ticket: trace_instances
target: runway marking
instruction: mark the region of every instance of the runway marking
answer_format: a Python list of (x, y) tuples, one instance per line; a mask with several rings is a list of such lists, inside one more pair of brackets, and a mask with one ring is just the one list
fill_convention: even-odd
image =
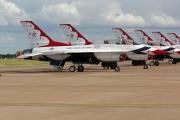
[(159, 88), (161, 87), (164, 88), (169, 87), (173, 88), (171, 87), (175, 88), (178, 87), (176, 88), (180, 88), (180, 86), (112, 86), (114, 85), (110, 86), (90, 86), (92, 85), (88, 86), (57, 86), (59, 85), (55, 86), (5, 86), (0, 85), (0, 87), (15, 87), (20, 88), (21, 87), (26, 88), (27, 87), (31, 87), (36, 88), (34, 87), (41, 88), (45, 88), (43, 87), (51, 88), (52, 87), (52, 88), (56, 87), (61, 88), (59, 87), (66, 88), (66, 87), (69, 88), (67, 87), (74, 88), (72, 87), (77, 88), (95, 88), (93, 87), (98, 88), (96, 87), (102, 88), (107, 87), (111, 87), (116, 88), (114, 87), (120, 88), (124, 87), (124, 88), (128, 87), (127, 88), (131, 87), (129, 88), (133, 87), (137, 87), (135, 88), (141, 87), (139, 88), (144, 87), (142, 88), (147, 87), (152, 87), (157, 88), (155, 87)]
[(6, 106), (15, 106), (20, 107), (18, 106), (35, 107), (142, 107), (146, 108), (153, 107), (162, 107), (171, 108), (178, 107), (179, 109), (180, 105), (180, 104), (79, 104), (73, 103), (75, 104), (71, 103), (0, 103), (0, 105), (1, 107)]
[[(70, 74), (68, 73), (69, 74), (64, 73), (60, 74), (61, 73), (56, 74), (58, 73), (54, 74), (48, 73), (24, 73), (20, 74), (10, 73), (3, 73), (2, 75), (2, 72), (0, 77), (11, 76), (25, 76), (29, 75), (36, 76), (51, 76), (62, 77), (66, 77), (66, 78), (74, 76), (127, 76), (131, 77), (144, 76), (152, 76), (153, 75), (148, 74), (131, 74), (117, 73), (119, 74), (113, 73), (106, 73), (108, 72), (104, 73), (92, 73), (86, 72), (88, 73), (83, 73), (79, 74), (75, 73)], [(153, 74), (154, 77), (155, 76), (169, 76), (167, 77), (174, 76), (180, 76), (179, 74)]]
[[(132, 73), (128, 74), (121, 73), (123, 74), (118, 73), (120, 74), (111, 73), (107, 74), (107, 73), (102, 74), (100, 73), (93, 73), (88, 75), (97, 75), (102, 76), (100, 75), (109, 76), (127, 76), (131, 77), (136, 76), (152, 76), (152, 74), (130, 74)], [(180, 76), (179, 74), (153, 74), (153, 76)], [(83, 74), (82, 73), (82, 75), (83, 75)]]

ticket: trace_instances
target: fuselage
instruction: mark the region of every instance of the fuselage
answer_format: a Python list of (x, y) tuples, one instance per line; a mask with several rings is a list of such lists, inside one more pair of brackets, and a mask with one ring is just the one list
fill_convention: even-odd
[(62, 54), (71, 53), (86, 53), (93, 52), (91, 53), (106, 52), (113, 52), (127, 54), (125, 53), (129, 54), (140, 53), (144, 54), (148, 52), (147, 51), (151, 48), (150, 46), (140, 45), (124, 45), (108, 44), (102, 44), (100, 45), (93, 45), (77, 46), (63, 46), (47, 47), (43, 47), (33, 48), (33, 53), (37, 53), (39, 52), (49, 54), (54, 53), (52, 54), (56, 53), (59, 54), (64, 53)]
[(75, 56), (78, 59), (89, 59), (97, 61), (123, 61), (124, 59), (124, 55), (126, 54), (129, 58), (137, 60), (147, 60), (152, 57), (147, 56), (150, 54), (151, 54), (151, 50), (157, 50), (148, 46), (142, 45), (125, 45), (107, 44), (101, 44), (99, 45), (94, 45), (76, 46), (65, 46), (47, 47), (43, 47), (33, 48), (31, 52), (31, 57), (38, 59), (38, 57), (46, 56), (47, 58), (55, 60), (74, 60)]

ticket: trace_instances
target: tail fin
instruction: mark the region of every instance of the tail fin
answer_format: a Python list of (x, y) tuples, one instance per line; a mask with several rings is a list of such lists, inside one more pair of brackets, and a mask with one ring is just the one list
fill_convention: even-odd
[(155, 37), (158, 41), (159, 42), (162, 44), (167, 46), (168, 44), (168, 46), (173, 45), (174, 45), (172, 42), (167, 39), (164, 35), (159, 32), (152, 32)]
[(154, 46), (159, 46), (160, 44), (153, 41), (151, 37), (150, 37), (142, 30), (134, 30), (135, 33), (139, 40), (141, 44), (146, 44)]
[(175, 45), (179, 45), (180, 44), (180, 40), (179, 36), (178, 36), (174, 33), (168, 33), (169, 36), (172, 41)]
[(40, 47), (60, 46), (69, 46), (69, 44), (56, 41), (53, 40), (47, 35), (34, 23), (32, 22), (34, 21), (23, 21), (19, 22), (21, 23), (23, 27), (30, 42), (30, 44), (31, 48)]
[(128, 45), (128, 44), (130, 45), (134, 44), (134, 40), (124, 31), (120, 28), (112, 28), (112, 29), (114, 32), (117, 38), (118, 39), (123, 41), (121, 42), (126, 42), (124, 43)]
[(70, 24), (60, 24), (61, 27), (68, 41), (71, 45), (89, 45), (94, 43), (89, 41), (80, 33)]

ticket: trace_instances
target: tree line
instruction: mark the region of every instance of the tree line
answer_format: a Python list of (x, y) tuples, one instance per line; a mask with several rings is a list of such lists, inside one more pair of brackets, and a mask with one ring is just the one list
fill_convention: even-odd
[(8, 54), (0, 54), (0, 59), (11, 59), (16, 58), (16, 54), (12, 54), (6, 53)]

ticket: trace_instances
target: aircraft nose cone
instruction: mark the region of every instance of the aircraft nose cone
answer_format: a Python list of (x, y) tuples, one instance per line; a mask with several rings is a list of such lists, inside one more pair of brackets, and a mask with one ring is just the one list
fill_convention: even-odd
[(160, 55), (164, 54), (168, 54), (168, 53), (162, 50), (156, 49), (158, 50), (153, 51), (154, 54), (159, 54)]

